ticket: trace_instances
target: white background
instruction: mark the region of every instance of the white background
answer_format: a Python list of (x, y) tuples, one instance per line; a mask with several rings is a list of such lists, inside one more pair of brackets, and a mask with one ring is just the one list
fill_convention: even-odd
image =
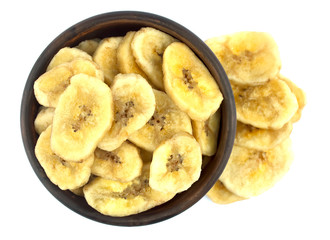
[[(169, 239), (210, 237), (218, 239), (297, 239), (301, 238), (330, 239), (328, 228), (330, 224), (329, 187), (330, 180), (329, 107), (329, 90), (330, 46), (329, 28), (330, 18), (326, 1), (207, 1), (145, 1), (141, 0), (129, 1), (61, 1), (11, 1), (2, 1), (0, 6), (1, 30), (1, 103), (2, 107), (1, 118), (1, 182), (0, 215), (2, 220), (0, 235), (0, 239), (15, 239), (19, 237), (27, 239), (114, 239)], [(228, 205), (216, 205), (205, 197), (191, 208), (179, 215), (163, 222), (143, 227), (119, 227), (102, 224), (85, 218), (71, 211), (55, 199), (44, 187), (33, 172), (24, 151), (20, 133), (19, 117), (21, 96), (29, 72), (40, 53), (60, 33), (72, 25), (90, 16), (115, 10), (140, 10), (159, 14), (178, 22), (192, 31), (203, 40), (220, 35), (245, 30), (265, 31), (271, 33), (279, 45), (283, 66), (281, 72), (306, 91), (308, 103), (303, 113), (301, 121), (295, 124), (291, 135), (295, 154), (295, 160), (289, 172), (275, 187), (258, 197)]]

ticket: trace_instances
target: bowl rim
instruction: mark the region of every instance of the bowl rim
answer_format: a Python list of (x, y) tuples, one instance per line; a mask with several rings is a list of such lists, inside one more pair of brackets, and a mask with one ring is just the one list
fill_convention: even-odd
[[(183, 26), (174, 21), (162, 16), (147, 12), (137, 11), (117, 11), (113, 12), (107, 12), (90, 17), (75, 24), (65, 30), (60, 34), (45, 48), (36, 61), (32, 68), (28, 77), (24, 88), (21, 102), (20, 121), (21, 132), (23, 144), (29, 161), (35, 173), (46, 189), (59, 201), (64, 205), (73, 211), (83, 216), (92, 220), (107, 224), (121, 226), (135, 226), (152, 224), (166, 220), (179, 214), (191, 207), (201, 199), (210, 189), (215, 183), (223, 171), (227, 163), (234, 143), (234, 139), (236, 132), (236, 110), (235, 103), (231, 87), (225, 71), (216, 57), (210, 49), (199, 37)], [(159, 206), (147, 211), (138, 214), (125, 217), (113, 217), (100, 214), (93, 209), (81, 209), (80, 204), (83, 204), (81, 198), (68, 191), (61, 191), (57, 186), (50, 182), (35, 156), (34, 149), (35, 144), (30, 138), (36, 134), (33, 128), (31, 130), (31, 122), (36, 116), (29, 116), (28, 108), (30, 104), (36, 102), (34, 94), (30, 95), (33, 90), (33, 84), (36, 79), (35, 76), (40, 72), (44, 72), (50, 60), (49, 56), (53, 56), (61, 47), (68, 46), (73, 46), (81, 41), (92, 37), (96, 28), (102, 29), (105, 24), (113, 24), (120, 23), (145, 26), (153, 27), (165, 32), (186, 43), (205, 64), (213, 76), (218, 78), (217, 83), (221, 89), (224, 99), (221, 105), (222, 118), (226, 114), (225, 121), (221, 121), (221, 137), (226, 139), (226, 143), (219, 147), (215, 158), (221, 158), (219, 163), (215, 168), (210, 170), (213, 174), (210, 176), (202, 175), (198, 181), (206, 182), (203, 188), (193, 192), (192, 197), (181, 203), (174, 208), (169, 208), (164, 213)], [(183, 198), (185, 193), (180, 193), (173, 199)], [(62, 45), (63, 38), (70, 38)], [(79, 204), (72, 204), (77, 200)], [(194, 190), (190, 189), (190, 193)]]

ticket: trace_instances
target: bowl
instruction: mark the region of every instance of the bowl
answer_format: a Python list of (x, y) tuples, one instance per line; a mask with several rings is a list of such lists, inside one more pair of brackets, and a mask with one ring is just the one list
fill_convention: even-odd
[[(179, 24), (171, 20), (161, 16), (145, 12), (127, 11), (113, 12), (105, 13), (91, 17), (72, 26), (66, 30), (57, 37), (49, 44), (36, 61), (27, 79), (22, 98), (21, 105), (21, 113), (20, 118), (22, 139), (28, 159), (35, 173), (45, 187), (54, 197), (71, 210), (83, 216), (96, 221), (107, 224), (121, 226), (134, 226), (151, 224), (168, 219), (181, 213), (192, 206), (204, 196), (215, 183), (221, 174), (225, 167), (231, 152), (234, 140), (236, 128), (236, 113), (235, 104), (231, 88), (227, 77), (221, 65), (216, 57), (203, 41), (193, 33)], [(146, 26), (153, 27), (171, 35), (189, 46), (204, 63), (215, 79), (223, 95), (224, 99), (221, 105), (221, 123), (219, 135), (217, 152), (202, 170), (200, 178), (187, 190), (178, 194), (171, 200), (161, 205), (141, 213), (124, 217), (117, 217), (105, 216), (98, 212), (88, 205), (84, 198), (76, 195), (69, 191), (64, 191), (60, 189), (50, 181), (36, 158), (34, 151), (38, 136), (34, 129), (34, 120), (37, 114), (39, 105), (34, 95), (33, 86), (34, 82), (45, 70), (53, 56), (57, 53), (58, 50), (66, 46), (73, 47), (83, 40), (95, 38), (101, 38), (113, 36), (124, 36), (126, 32), (136, 30)]]

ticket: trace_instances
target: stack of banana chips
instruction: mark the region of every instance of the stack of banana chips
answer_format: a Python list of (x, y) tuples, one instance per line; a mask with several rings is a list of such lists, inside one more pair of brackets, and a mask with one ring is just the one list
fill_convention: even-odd
[(295, 84), (280, 73), (281, 61), (278, 46), (270, 34), (262, 32), (239, 32), (206, 40), (206, 43), (215, 54), (226, 71), (232, 87), (237, 110), (237, 131), (233, 149), (230, 158), (222, 175), (207, 195), (214, 202), (220, 204), (226, 204), (250, 198), (261, 194), (272, 187), (287, 173), (293, 160), (293, 155), (290, 136), (294, 123), (300, 120), (302, 110), (306, 103), (305, 93)]

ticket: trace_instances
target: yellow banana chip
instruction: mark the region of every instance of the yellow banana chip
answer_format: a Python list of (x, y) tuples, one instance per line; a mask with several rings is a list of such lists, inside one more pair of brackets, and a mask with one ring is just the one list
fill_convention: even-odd
[(296, 96), (298, 104), (298, 109), (294, 116), (292, 117), (291, 122), (294, 122), (292, 123), (299, 121), (301, 117), (302, 111), (304, 108), (306, 104), (306, 95), (304, 91), (300, 88), (293, 82), (288, 78), (284, 76), (281, 74), (279, 74), (278, 77), (279, 79), (284, 81), (289, 87), (295, 96)]
[(53, 128), (51, 140), (51, 148), (57, 155), (66, 160), (71, 161), (80, 161), (91, 155), (94, 151), (98, 143), (111, 126), (113, 119), (113, 101), (110, 89), (103, 81), (96, 80), (89, 76), (84, 74), (77, 74), (71, 78), (71, 83), (63, 93), (60, 98), (55, 113), (53, 121)]
[(105, 82), (106, 83), (110, 86), (114, 78), (119, 72), (117, 65), (117, 50), (119, 45), (123, 38), (121, 37), (110, 37), (101, 40), (93, 55), (93, 59), (95, 63), (99, 65), (103, 72), (104, 72)]
[(256, 85), (261, 84), (276, 76), (281, 68), (281, 61), (278, 46), (270, 34), (262, 32), (254, 32), (244, 31), (209, 39), (205, 41), (218, 58), (227, 74), (228, 78), (236, 84), (251, 85)]
[(192, 120), (193, 134), (196, 139), (200, 145), (201, 146), (202, 154), (207, 156), (211, 156), (215, 154), (217, 149), (218, 143), (218, 139), (220, 124), (220, 110), (219, 110), (212, 115), (211, 115), (209, 119), (205, 121), (198, 121)]
[(97, 39), (93, 39), (85, 40), (79, 43), (76, 47), (77, 48), (84, 51), (90, 55), (93, 56), (93, 55), (97, 48), (99, 44), (100, 40), (100, 39), (95, 38)]
[(176, 41), (173, 37), (159, 30), (149, 27), (144, 27), (135, 33), (134, 37), (131, 44), (132, 50), (135, 60), (138, 65), (148, 77), (148, 80), (159, 90), (164, 90), (162, 65), (163, 61), (163, 55), (164, 51), (172, 42)]
[(38, 134), (40, 135), (41, 133), (42, 132), (47, 129), (47, 127), (51, 125), (53, 121), (53, 118), (55, 109), (53, 108), (41, 107), (41, 109), (38, 113), (35, 119), (34, 124), (35, 129)]
[(104, 137), (101, 142), (98, 143), (98, 147), (104, 150), (112, 151), (119, 147), (130, 135), (144, 126), (152, 116), (155, 110), (155, 97), (152, 88), (144, 78), (137, 74), (117, 74), (111, 86), (114, 102), (114, 112), (115, 114), (114, 123), (111, 128)]
[(292, 131), (293, 127), (291, 122), (286, 123), (282, 128), (274, 130), (272, 129), (263, 129), (257, 128), (237, 121), (237, 126), (235, 140), (235, 144), (240, 146), (258, 150), (263, 151), (273, 148), (289, 137)]
[(49, 126), (39, 137), (35, 149), (35, 153), (38, 160), (40, 164), (43, 168), (48, 178), (56, 185), (62, 190), (73, 189), (79, 188), (87, 183), (90, 177), (91, 173), (91, 169), (94, 159), (93, 155), (89, 156), (84, 160), (78, 163), (70, 162), (64, 160), (55, 154), (51, 149), (50, 143), (51, 139), (52, 126)]
[(92, 172), (94, 175), (109, 179), (123, 182), (127, 182), (132, 180), (140, 175), (141, 173), (143, 162), (139, 154), (139, 150), (132, 144), (128, 142), (124, 142), (120, 147), (113, 151), (107, 151), (97, 148), (94, 153), (94, 163), (92, 168)]
[(163, 193), (152, 189), (149, 185), (149, 164), (145, 164), (142, 171), (142, 175), (129, 182), (123, 183), (98, 177), (94, 179), (83, 188), (85, 198), (89, 205), (101, 213), (105, 215), (120, 217), (136, 214), (154, 207), (172, 199), (176, 195), (171, 193)]
[(284, 175), (289, 169), (293, 160), (293, 155), (290, 137), (274, 148), (266, 151), (260, 151), (253, 149), (246, 148), (234, 145), (231, 155), (223, 172), (219, 179), (225, 186), (228, 190), (241, 197), (247, 198), (259, 195), (274, 186)]
[(192, 130), (191, 121), (188, 115), (179, 109), (169, 97), (163, 92), (153, 89), (153, 92), (155, 97), (156, 105), (155, 110), (153, 115), (145, 125), (140, 129), (130, 135), (128, 139), (136, 145), (145, 150), (151, 152), (153, 152), (160, 143), (167, 139), (171, 137), (175, 134), (183, 131), (192, 134)]
[(88, 60), (92, 60), (92, 57), (87, 53), (77, 48), (64, 47), (57, 52), (50, 62), (47, 68), (47, 72), (57, 66), (61, 65), (61, 64), (70, 62), (76, 59), (80, 58)]
[(207, 198), (208, 196), (214, 203), (221, 204), (228, 204), (243, 200), (245, 200), (245, 198), (238, 196), (231, 192), (218, 180), (215, 184), (209, 191), (207, 194)]
[(189, 115), (191, 119), (201, 121), (206, 121), (211, 115), (217, 111), (223, 99), (223, 97), (215, 80), (206, 67), (188, 46), (180, 42), (175, 42), (166, 47), (163, 57), (163, 66), (165, 91), (178, 107)]
[(41, 105), (49, 107), (56, 107), (58, 103), (60, 97), (63, 92), (69, 86), (71, 77), (77, 74), (82, 73), (95, 77), (94, 79), (104, 81), (103, 73), (97, 65), (93, 62), (89, 60), (78, 58), (68, 63), (64, 63), (58, 66), (53, 68), (47, 72), (43, 74), (35, 81), (34, 86), (34, 92), (37, 100)]
[(200, 146), (193, 136), (185, 132), (177, 133), (171, 138), (160, 144), (153, 153), (152, 161), (150, 167), (150, 184), (151, 188), (161, 192), (178, 193), (187, 190), (193, 183), (199, 179), (201, 170), (202, 160), (202, 156)]
[(126, 33), (126, 34), (120, 43), (117, 50), (117, 61), (119, 72), (124, 74), (129, 73), (134, 73), (139, 74), (147, 80), (147, 76), (141, 69), (136, 62), (132, 51), (131, 44), (136, 32), (135, 31), (131, 31)]
[(246, 124), (249, 124), (258, 128), (271, 129), (280, 129), (291, 119), (298, 109), (298, 105), (296, 97), (291, 91), (287, 84), (281, 80), (277, 79), (273, 79), (262, 85), (254, 86), (241, 86), (232, 84), (233, 93), (234, 95), (237, 113), (237, 120)]

